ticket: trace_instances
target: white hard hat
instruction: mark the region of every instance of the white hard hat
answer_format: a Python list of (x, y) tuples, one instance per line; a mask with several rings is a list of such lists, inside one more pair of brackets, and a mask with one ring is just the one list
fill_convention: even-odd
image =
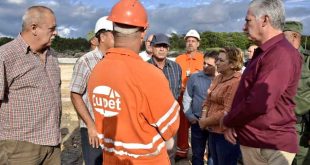
[(200, 36), (198, 32), (196, 30), (192, 29), (190, 30), (189, 30), (184, 38), (186, 40), (187, 37), (194, 37), (198, 39), (200, 42)]
[(96, 34), (99, 30), (103, 29), (106, 30), (113, 31), (113, 22), (108, 20), (107, 19), (108, 16), (104, 16), (104, 17), (99, 18), (96, 23), (94, 33)]

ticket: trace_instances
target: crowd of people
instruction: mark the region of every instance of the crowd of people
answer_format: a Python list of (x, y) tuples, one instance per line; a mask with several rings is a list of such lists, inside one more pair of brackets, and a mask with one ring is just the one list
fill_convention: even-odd
[[(247, 51), (247, 62), (242, 49), (235, 47), (224, 47), (216, 51), (208, 51), (204, 53), (199, 50), (201, 40), (198, 30), (190, 29), (184, 37), (186, 50), (173, 61), (167, 58), (171, 47), (169, 37), (162, 33), (151, 34), (146, 37), (149, 22), (146, 10), (140, 2), (135, 0), (121, 0), (111, 8), (110, 15), (99, 18), (93, 30), (86, 35), (92, 49), (78, 60), (74, 66), (70, 89), (71, 100), (80, 119), (80, 129), (83, 158), (86, 165), (145, 164), (169, 165), (187, 158), (191, 147), (192, 153), (191, 161), (193, 165), (234, 165), (238, 164), (253, 165), (310, 165), (310, 105), (310, 52), (302, 48), (301, 41), (303, 26), (301, 22), (285, 20), (284, 3), (280, 0), (254, 0), (249, 3), (243, 30), (252, 42)], [(61, 165), (60, 131), (61, 105), (60, 88), (61, 84), (59, 63), (51, 47), (52, 39), (57, 35), (55, 14), (50, 8), (43, 6), (31, 6), (25, 13), (22, 19), (22, 31), (14, 40), (0, 47), (0, 165), (22, 164), (29, 165)], [(144, 42), (146, 51), (139, 50)]]

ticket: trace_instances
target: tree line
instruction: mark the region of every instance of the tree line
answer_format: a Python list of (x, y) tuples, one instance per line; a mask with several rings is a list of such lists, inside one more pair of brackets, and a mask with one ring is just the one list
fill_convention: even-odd
[[(204, 52), (204, 51), (212, 49), (218, 49), (222, 47), (229, 46), (233, 46), (238, 47), (244, 50), (248, 48), (252, 43), (248, 39), (244, 33), (240, 32), (213, 32), (208, 31), (200, 33), (201, 40), (199, 49)], [(76, 52), (87, 52), (90, 48), (89, 44), (85, 38), (63, 38), (57, 35), (52, 44), (52, 48), (58, 52), (65, 53), (69, 51)], [(180, 35), (178, 34), (172, 33), (170, 38), (171, 46), (170, 50), (177, 52), (183, 52), (185, 49), (185, 43), (184, 38), (185, 34)], [(309, 36), (304, 35), (302, 38), (302, 46), (307, 49), (310, 49), (310, 40)], [(0, 40), (0, 46), (14, 39), (7, 37), (2, 37)]]

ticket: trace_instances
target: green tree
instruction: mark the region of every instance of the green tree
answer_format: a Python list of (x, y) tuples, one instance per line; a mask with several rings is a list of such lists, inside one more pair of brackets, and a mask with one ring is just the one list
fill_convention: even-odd
[(184, 50), (185, 48), (185, 43), (182, 35), (180, 36), (174, 33), (172, 33), (170, 39), (171, 46), (171, 50), (178, 51)]
[(301, 44), (303, 47), (304, 48), (308, 50), (310, 50), (310, 36), (308, 36), (304, 35), (303, 37), (302, 35), (302, 43)]
[(59, 52), (63, 52), (69, 50), (76, 52), (85, 52), (89, 50), (90, 48), (90, 46), (87, 40), (83, 38), (63, 38), (59, 36), (56, 36), (52, 44), (52, 48)]
[(1, 37), (0, 40), (0, 46), (1, 46), (13, 40), (12, 38), (6, 37)]

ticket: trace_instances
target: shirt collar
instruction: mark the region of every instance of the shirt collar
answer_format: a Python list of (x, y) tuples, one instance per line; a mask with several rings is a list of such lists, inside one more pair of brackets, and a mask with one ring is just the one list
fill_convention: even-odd
[(186, 57), (188, 57), (185, 59), (189, 60), (192, 59), (196, 60), (196, 57), (198, 53), (198, 51), (196, 51), (194, 52), (192, 57), (190, 57), (190, 54), (186, 53)]
[(207, 77), (211, 78), (213, 77), (209, 75), (204, 72), (204, 70), (200, 71), (197, 73), (197, 76), (202, 77)]
[(223, 77), (224, 78), (222, 74), (221, 73), (222, 78), (221, 78), (221, 82), (224, 82), (234, 78), (238, 78), (241, 77), (241, 72), (237, 71), (235, 73), (230, 76), (225, 78), (224, 80)]
[[(31, 48), (26, 42), (21, 35), (22, 34), (19, 34), (16, 39), (21, 49), (25, 54), (29, 54), (30, 52), (34, 55), (36, 55), (39, 53), (34, 53), (31, 49)], [(50, 54), (48, 53), (50, 49), (49, 47), (42, 53), (48, 55)]]
[[(285, 37), (283, 33), (279, 34), (273, 37), (263, 44), (259, 46), (259, 47), (254, 50), (254, 53), (252, 59), (256, 58), (258, 56), (263, 52), (267, 50), (275, 44), (280, 41), (284, 39)], [(250, 63), (252, 61), (251, 59)]]
[(103, 59), (105, 55), (103, 53), (97, 46), (93, 51), (96, 56), (98, 56), (98, 58)]
[(111, 48), (107, 50), (106, 55), (107, 56), (109, 56), (111, 52), (112, 53), (118, 54), (123, 56), (127, 56), (138, 59), (142, 60), (142, 59), (138, 54), (131, 50), (127, 48)]
[[(164, 67), (168, 66), (171, 67), (172, 65), (172, 63), (167, 57), (165, 61), (165, 66)], [(150, 59), (150, 63), (156, 66), (157, 67), (158, 67), (153, 58), (152, 56)]]
[(285, 37), (283, 33), (279, 34), (273, 37), (267, 41), (263, 44), (258, 47), (263, 51), (266, 51), (267, 50), (278, 42), (284, 39)]
[(28, 45), (22, 37), (20, 33), (16, 38), (17, 41), (22, 51), (26, 54), (29, 54), (27, 53), (31, 52), (30, 46)]
[(207, 76), (209, 75), (205, 74), (203, 70), (201, 72), (200, 70), (197, 74), (197, 76), (202, 77)]

